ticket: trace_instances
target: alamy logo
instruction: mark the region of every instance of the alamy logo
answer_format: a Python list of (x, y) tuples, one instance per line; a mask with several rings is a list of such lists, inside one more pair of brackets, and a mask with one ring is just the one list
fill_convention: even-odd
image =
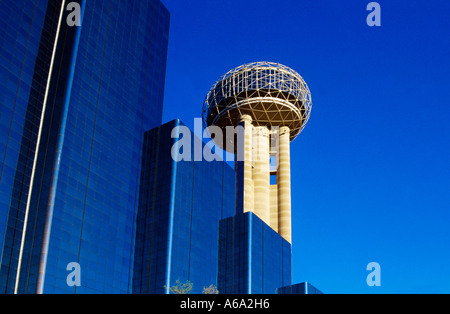
[[(172, 145), (171, 154), (172, 158), (175, 162), (186, 161), (205, 161), (209, 162), (218, 161), (244, 161), (245, 156), (244, 147), (244, 138), (245, 130), (242, 125), (232, 126), (227, 126), (224, 130), (217, 126), (210, 126), (202, 131), (202, 118), (195, 118), (194, 121), (194, 135), (187, 126), (180, 125), (172, 129), (171, 137), (177, 141)], [(267, 130), (268, 151), (273, 152), (278, 151), (279, 145), (279, 139), (280, 127), (274, 126)], [(270, 165), (273, 169), (278, 169), (278, 158), (271, 158)], [(263, 145), (260, 143), (253, 143), (252, 147), (256, 154)], [(207, 144), (202, 144), (204, 139), (208, 140)], [(231, 154), (225, 153), (224, 149), (228, 152), (234, 152)], [(201, 138), (196, 136), (195, 134), (201, 135)]]
[(367, 5), (367, 11), (371, 11), (371, 13), (367, 16), (367, 20), (366, 21), (368, 26), (372, 27), (375, 26), (381, 26), (381, 7), (379, 3), (375, 2), (372, 2)]
[(81, 26), (81, 8), (79, 3), (75, 2), (69, 2), (66, 8), (67, 11), (72, 11), (68, 14), (66, 22), (68, 26), (72, 27), (75, 26)]
[(68, 275), (66, 279), (66, 282), (69, 287), (77, 286), (77, 287), (81, 286), (81, 268), (79, 264), (75, 262), (72, 262), (67, 265), (66, 269), (67, 271), (71, 271)]
[(367, 271), (371, 271), (367, 277), (366, 281), (368, 286), (372, 287), (375, 286), (381, 286), (381, 269), (380, 264), (375, 262), (372, 262), (367, 265)]

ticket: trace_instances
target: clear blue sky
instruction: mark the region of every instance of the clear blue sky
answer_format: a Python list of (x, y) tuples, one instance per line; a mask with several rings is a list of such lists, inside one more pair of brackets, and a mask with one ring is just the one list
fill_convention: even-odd
[[(293, 283), (308, 281), (327, 293), (450, 293), (450, 1), (378, 1), (381, 6), (381, 27), (369, 27), (366, 23), (368, 1), (274, 0), (162, 0), (171, 13), (171, 20), (164, 115), (164, 122), (177, 118), (193, 128), (193, 117), (201, 117), (201, 109), (206, 93), (214, 82), (229, 70), (242, 64), (255, 61), (270, 61), (285, 64), (301, 74), (312, 91), (313, 107), (311, 118), (303, 133), (292, 143), (293, 269)], [(369, 287), (366, 283), (368, 262), (378, 262), (381, 266), (381, 287)]]

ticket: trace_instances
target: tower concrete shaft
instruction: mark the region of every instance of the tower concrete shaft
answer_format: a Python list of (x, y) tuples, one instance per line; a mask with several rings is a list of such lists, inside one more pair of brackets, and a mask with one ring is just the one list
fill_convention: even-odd
[(253, 172), (254, 194), (254, 211), (257, 216), (267, 224), (270, 225), (270, 164), (269, 141), (270, 137), (268, 128), (264, 126), (253, 127), (253, 145), (252, 149), (253, 153)]
[(277, 178), (278, 214), (278, 231), (280, 235), (288, 241), (291, 242), (292, 238), (291, 231), (291, 185), (290, 162), (290, 129), (287, 127), (281, 127), (279, 130), (279, 139), (278, 162)]
[[(253, 133), (252, 118), (248, 115), (243, 115), (241, 118), (240, 124), (243, 128), (244, 132), (243, 138), (244, 136), (243, 147), (241, 144), (238, 149), (243, 150), (243, 161), (237, 161), (236, 165), (240, 165), (241, 167), (238, 166), (240, 173), (236, 173), (238, 177), (236, 181), (237, 183), (241, 182), (242, 186), (238, 186), (237, 192), (241, 194), (243, 210), (244, 213), (249, 211), (254, 212), (254, 186), (252, 172), (253, 174), (252, 165), (252, 154), (253, 152), (251, 148), (253, 145)], [(240, 200), (240, 197), (236, 198)]]
[[(290, 170), (290, 129), (287, 127), (282, 127), (278, 130), (273, 132), (272, 136), (278, 136), (277, 152), (270, 144), (271, 132), (266, 126), (253, 126), (252, 118), (248, 115), (243, 115), (240, 119), (240, 124), (243, 128), (242, 144), (239, 149), (243, 149), (243, 153), (238, 154), (243, 160), (236, 161), (237, 185), (236, 190), (238, 195), (237, 199), (238, 205), (237, 212), (252, 212), (282, 236), (286, 240), (291, 243), (291, 193)], [(276, 153), (278, 164), (276, 171), (270, 168), (270, 155)], [(276, 183), (272, 184), (270, 179), (271, 175), (276, 175)]]

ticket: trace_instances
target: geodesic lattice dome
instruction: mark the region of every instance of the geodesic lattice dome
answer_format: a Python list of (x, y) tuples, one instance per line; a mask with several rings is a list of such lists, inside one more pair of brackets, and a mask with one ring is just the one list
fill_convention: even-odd
[(305, 81), (297, 72), (281, 64), (268, 62), (256, 62), (243, 65), (232, 70), (223, 76), (214, 84), (209, 92), (203, 105), (203, 123), (205, 128), (212, 125), (218, 126), (224, 129), (227, 126), (237, 126), (241, 115), (248, 114), (253, 118), (253, 124), (257, 126), (277, 127), (288, 126), (291, 131), (291, 140), (295, 139), (302, 131), (309, 119), (312, 105), (311, 94)]

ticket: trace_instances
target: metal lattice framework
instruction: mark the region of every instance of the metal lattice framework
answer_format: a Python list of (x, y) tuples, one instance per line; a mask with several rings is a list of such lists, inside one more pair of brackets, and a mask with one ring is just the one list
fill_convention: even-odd
[(207, 94), (202, 113), (204, 128), (213, 125), (223, 128), (227, 126), (236, 126), (242, 114), (249, 114), (253, 119), (253, 123), (258, 126), (276, 127), (287, 126), (291, 129), (291, 140), (295, 139), (302, 131), (309, 119), (312, 106), (311, 93), (304, 79), (295, 71), (281, 64), (268, 62), (256, 62), (243, 65), (228, 72), (215, 83)]

